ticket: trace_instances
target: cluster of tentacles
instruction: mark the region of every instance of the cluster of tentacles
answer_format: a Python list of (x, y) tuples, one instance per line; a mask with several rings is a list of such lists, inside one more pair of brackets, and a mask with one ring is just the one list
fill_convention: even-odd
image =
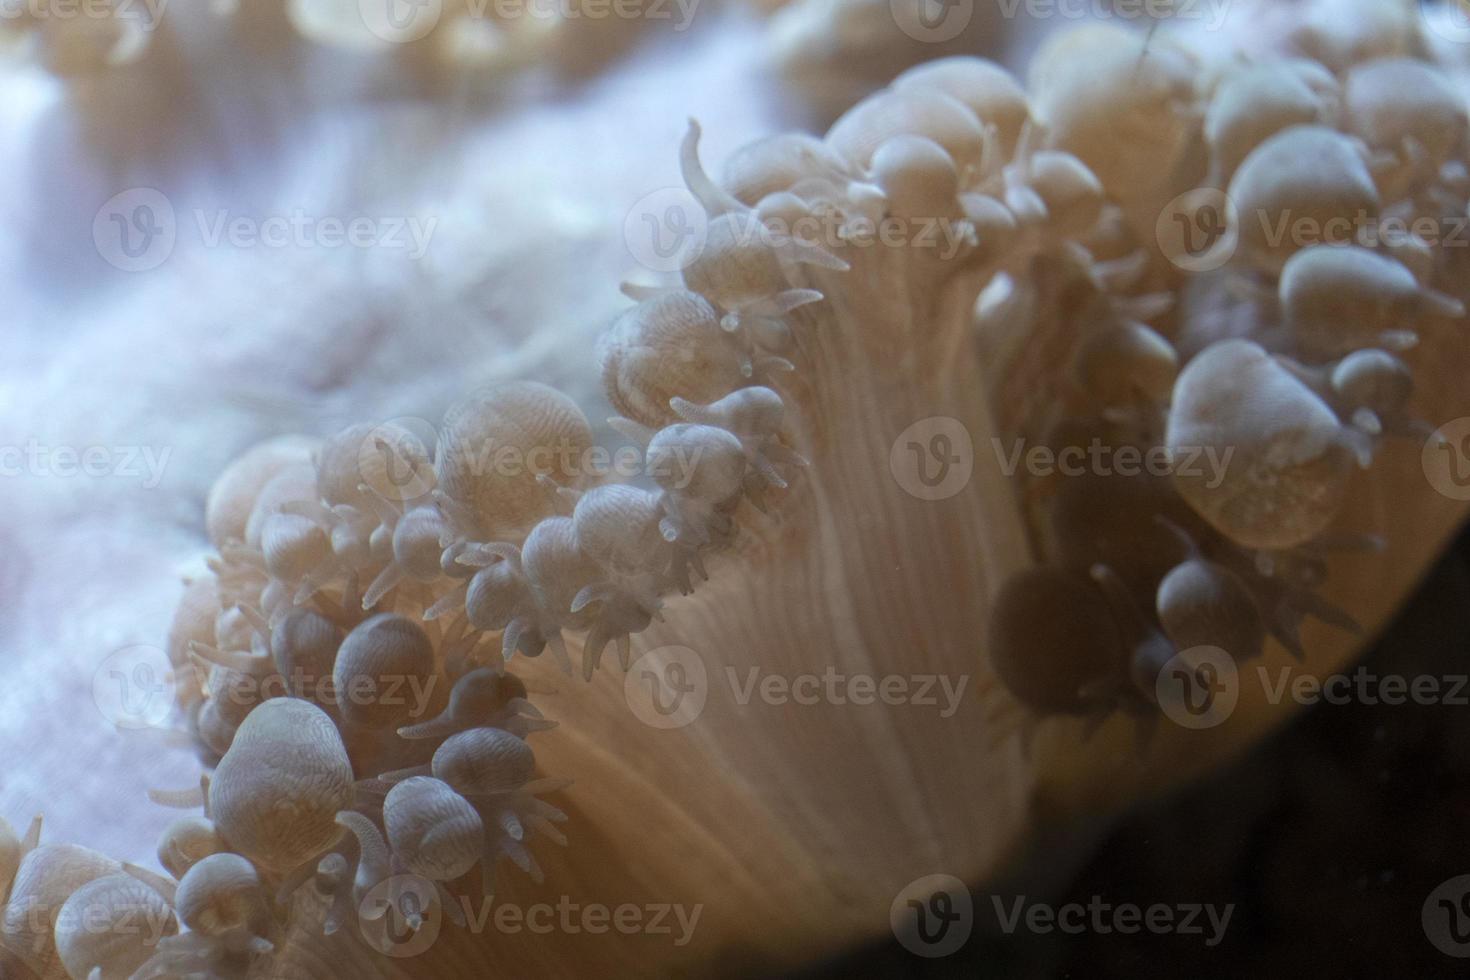
[[(1150, 42), (1098, 28), (1064, 37), (1037, 59), (1035, 94), (1048, 145), (1072, 150), (1098, 173), (1112, 200), (1075, 253), (1044, 257), (988, 296), (979, 318), (995, 349), (1011, 352), (1009, 377), (996, 377), (996, 406), (1007, 431), (1041, 565), (1008, 582), (998, 599), (989, 648), (1001, 679), (1032, 712), (1103, 718), (1121, 708), (1151, 727), (1166, 691), (1160, 673), (1179, 656), (1209, 649), (1240, 663), (1262, 655), (1268, 636), (1300, 660), (1304, 616), (1356, 632), (1354, 619), (1319, 595), (1332, 553), (1381, 548), (1376, 528), (1344, 530), (1338, 520), (1359, 470), (1372, 466), (1385, 438), (1427, 439), (1434, 427), (1411, 416), (1413, 347), (1462, 318), (1451, 249), (1435, 238), (1467, 213), (1466, 101), (1447, 75), (1424, 57), (1408, 10), (1381, 33), (1349, 18), (1303, 25), (1283, 53), (1210, 65), (1161, 36)], [(1040, 469), (1023, 464), (1035, 447), (1044, 449)], [(1148, 135), (1135, 146), (1117, 136), (1122, 131)]]

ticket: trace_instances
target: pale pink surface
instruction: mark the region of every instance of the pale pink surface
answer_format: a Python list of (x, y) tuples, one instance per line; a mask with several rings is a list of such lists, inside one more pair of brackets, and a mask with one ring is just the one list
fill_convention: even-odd
[[(0, 114), (0, 169), (11, 182), (0, 202), (0, 279), (3, 283), (6, 355), (0, 363), (0, 446), (138, 446), (169, 454), (159, 485), (145, 489), (142, 478), (29, 475), (0, 477), (0, 655), (11, 681), (0, 690), (0, 814), (18, 826), (44, 811), (49, 840), (70, 840), (151, 865), (156, 834), (178, 813), (148, 803), (144, 788), (190, 786), (201, 770), (190, 752), (115, 730), (92, 700), (93, 675), (110, 652), (137, 643), (162, 646), (184, 574), (201, 567), (204, 498), (213, 478), (230, 459), (261, 438), (294, 430), (323, 436), (351, 421), (413, 415), (437, 421), (448, 402), (477, 383), (512, 375), (564, 385), (597, 421), (608, 414), (595, 383), (594, 337), (622, 305), (617, 282), (640, 271), (623, 243), (622, 222), (635, 200), (677, 182), (677, 145), (691, 115), (706, 123), (705, 159), (719, 162), (732, 148), (781, 126), (759, 81), (757, 35), (748, 23), (714, 21), (689, 34), (655, 41), (579, 91), (534, 94), (511, 107), (461, 117), (441, 107), (379, 101), (332, 107), (287, 95), (346, 87), (368, 61), (316, 54), (314, 83), (294, 85), (276, 70), (255, 71), (225, 45), (206, 47), (188, 81), (201, 93), (192, 111), (180, 97), (152, 119), (121, 126), (151, 137), (124, 151), (115, 135), (88, 147), (81, 117), (54, 81), (29, 71), (5, 75)], [(348, 250), (205, 247), (192, 214), (195, 208), (261, 217), (303, 208), (314, 215), (424, 215), (439, 219), (424, 261)], [(179, 245), (160, 269), (128, 275), (105, 264), (92, 243), (92, 218), (110, 196), (137, 185), (165, 190), (179, 215)]]

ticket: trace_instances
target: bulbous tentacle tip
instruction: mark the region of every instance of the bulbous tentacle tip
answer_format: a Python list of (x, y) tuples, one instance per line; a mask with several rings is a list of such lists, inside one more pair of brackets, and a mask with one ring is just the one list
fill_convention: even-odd
[(447, 521), (449, 527), (440, 539), (441, 545), (446, 547), (456, 540), (473, 539), (479, 537), (480, 533), (477, 520), (472, 510), (464, 504), (452, 497), (441, 488), (435, 488), (431, 493), (431, 500)]
[(564, 641), (561, 631), (557, 628), (546, 639), (546, 646), (550, 648), (560, 669), (569, 676), (573, 673), (572, 662)]
[(512, 810), (504, 810), (499, 815), (499, 827), (512, 839), (519, 842), (525, 839), (525, 829), (521, 821)]
[(617, 590), (612, 584), (603, 582), (591, 584), (581, 589), (573, 599), (570, 608), (571, 613), (577, 613), (593, 603), (610, 599), (614, 596)]
[(194, 809), (206, 806), (208, 775), (201, 778), (201, 786), (178, 790), (147, 789), (146, 794), (149, 800), (155, 804), (173, 809)]
[(747, 211), (747, 207), (729, 194), (709, 177), (699, 159), (698, 146), (702, 132), (699, 123), (691, 117), (680, 148), (680, 161), (681, 173), (687, 187), (704, 208), (708, 216), (712, 218), (726, 213)]
[(536, 732), (553, 730), (559, 726), (559, 722), (547, 719), (534, 719), (521, 716), (515, 716), (500, 722), (499, 727), (523, 739)]
[(763, 455), (753, 455), (751, 461), (752, 467), (767, 484), (776, 489), (784, 490), (788, 488), (788, 483), (777, 470), (770, 460)]
[(1451, 319), (1463, 319), (1466, 315), (1466, 308), (1464, 303), (1452, 296), (1432, 290), (1424, 290), (1421, 294), (1421, 301), (1426, 312), (1431, 315)]
[(619, 292), (627, 298), (639, 303), (658, 298), (679, 291), (669, 287), (630, 281), (624, 281), (619, 284)]
[(653, 429), (635, 421), (621, 416), (613, 416), (606, 420), (610, 428), (639, 446), (646, 447), (656, 434)]
[(1361, 624), (1345, 610), (1315, 592), (1307, 590), (1293, 590), (1287, 600), (1297, 613), (1309, 615), (1335, 628), (1355, 636), (1364, 636), (1364, 630)]
[(380, 573), (369, 586), (361, 601), (361, 608), (365, 611), (370, 611), (391, 591), (402, 582), (404, 575), (403, 569), (397, 563), (390, 563)]
[(397, 735), (401, 738), (408, 740), (420, 740), (444, 737), (453, 734), (458, 726), (457, 720), (452, 717), (450, 712), (447, 708), (446, 711), (432, 719), (414, 725), (404, 726), (397, 729)]
[(591, 681), (600, 664), (603, 652), (612, 638), (609, 632), (600, 622), (590, 630), (584, 642), (582, 665), (582, 677), (584, 681)]
[(670, 406), (679, 418), (694, 424), (718, 426), (720, 419), (705, 406), (698, 405), (681, 397), (670, 398)]
[(44, 820), (44, 814), (37, 814), (32, 819), (20, 842), (20, 853), (24, 855), (35, 849), (39, 844), (43, 828)]
[(459, 901), (448, 890), (443, 882), (433, 882), (441, 909), (454, 925), (461, 929), (466, 929), (469, 925)]
[(509, 859), (519, 869), (530, 876), (537, 885), (544, 883), (544, 873), (527, 847), (518, 841), (507, 839), (501, 839), (495, 847), (495, 851), (497, 858), (502, 856)]
[(1353, 411), (1350, 417), (1349, 423), (1352, 427), (1370, 437), (1383, 435), (1385, 430), (1384, 424), (1378, 413), (1367, 407), (1360, 407)]
[(121, 866), (122, 871), (155, 891), (171, 905), (175, 903), (177, 887), (177, 883), (173, 880), (136, 864), (124, 861)]
[[(800, 308), (823, 300), (824, 296), (821, 292), (813, 289), (798, 289), (786, 290), (769, 297), (757, 300), (741, 309), (741, 314), (765, 317), (780, 317)], [(821, 255), (832, 258), (829, 254), (821, 251)], [(841, 263), (843, 270), (846, 270), (846, 263)], [(832, 269), (836, 266), (827, 265)]]
[(338, 523), (341, 519), (339, 513), (334, 509), (317, 500), (293, 500), (283, 503), (278, 511), (283, 514), (302, 517), (325, 526), (329, 526)]
[(528, 631), (528, 625), (521, 617), (515, 617), (508, 623), (502, 633), (502, 655), (504, 662), (509, 663), (512, 658), (521, 647), (522, 638)]
[(568, 842), (567, 836), (545, 818), (533, 817), (527, 819), (537, 833), (548, 838), (560, 846), (566, 846)]
[(253, 676), (260, 674), (269, 668), (271, 662), (269, 657), (262, 657), (257, 654), (240, 651), (224, 651), (204, 642), (195, 640), (189, 642), (189, 650), (191, 657), (199, 668), (207, 672), (213, 666)]
[(448, 614), (462, 609), (469, 587), (468, 580), (461, 583), (448, 593), (441, 597), (432, 605), (425, 610), (422, 618), (428, 622), (433, 622)]
[(401, 506), (383, 497), (381, 493), (371, 485), (364, 483), (359, 483), (356, 488), (361, 500), (368, 508), (372, 516), (380, 523), (390, 528), (394, 526), (401, 517), (403, 512)]

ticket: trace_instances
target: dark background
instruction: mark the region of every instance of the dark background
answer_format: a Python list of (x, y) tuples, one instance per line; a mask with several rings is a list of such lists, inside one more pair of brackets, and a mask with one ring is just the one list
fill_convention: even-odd
[[(1449, 958), (1430, 943), (1421, 924), (1421, 909), (1432, 891), (1447, 879), (1470, 872), (1470, 705), (1367, 705), (1355, 701), (1346, 705), (1314, 704), (1232, 766), (1124, 817), (1089, 852), (1055, 841), (1037, 849), (1012, 883), (972, 884), (976, 929), (962, 950), (944, 959), (923, 960), (892, 941), (857, 950), (800, 976), (805, 980), (850, 977), (1143, 978), (1342, 977), (1421, 978), (1470, 976), (1470, 959)], [(1440, 676), (1470, 674), (1470, 538), (1470, 529), (1460, 535), (1363, 662), (1375, 675)], [(991, 893), (1060, 905), (1099, 896), (1110, 903), (1235, 903), (1223, 941), (1208, 949), (1204, 936), (999, 933), (989, 898)]]

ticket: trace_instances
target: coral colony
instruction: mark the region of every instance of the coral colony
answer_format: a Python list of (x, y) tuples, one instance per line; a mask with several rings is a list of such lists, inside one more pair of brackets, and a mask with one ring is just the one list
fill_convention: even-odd
[[(424, 968), (374, 950), (358, 920), (413, 889), (409, 927), (440, 911), (454, 968), (472, 976), (498, 936), (464, 933), (463, 902), (524, 876), (576, 894), (579, 850), (618, 840), (597, 813), (658, 809), (672, 786), (640, 777), (642, 798), (597, 798), (597, 773), (675, 752), (681, 780), (730, 778), (773, 787), (761, 845), (728, 852), (733, 894), (771, 875), (750, 852), (821, 854), (816, 839), (880, 842), (875, 827), (928, 818), (928, 842), (970, 840), (950, 817), (886, 801), (885, 754), (909, 739), (1018, 753), (1049, 717), (1130, 718), (1145, 750), (1158, 714), (1158, 672), (1181, 651), (1207, 645), (1254, 658), (1272, 641), (1301, 657), (1306, 617), (1353, 630), (1353, 619), (1318, 593), (1335, 553), (1377, 544), (1333, 529), (1359, 471), (1380, 464), (1385, 440), (1429, 432), (1409, 411), (1416, 371), (1464, 312), (1445, 284), (1450, 262), (1439, 243), (1416, 233), (1370, 238), (1362, 230), (1464, 215), (1470, 188), (1465, 93), (1430, 57), (1410, 5), (1381, 2), (1301, 21), (1279, 53), (1220, 54), (1171, 36), (1089, 25), (1057, 35), (1035, 56), (1027, 84), (979, 57), (949, 57), (913, 68), (845, 112), (824, 136), (776, 135), (735, 152), (716, 181), (703, 170), (693, 123), (680, 152), (685, 185), (703, 210), (704, 243), (668, 281), (625, 286), (632, 304), (607, 330), (597, 354), (615, 426), (646, 462), (636, 479), (599, 480), (573, 464), (595, 441), (582, 406), (541, 383), (507, 382), (463, 395), (432, 436), (369, 420), (323, 439), (286, 434), (251, 449), (221, 473), (206, 506), (211, 571), (188, 584), (168, 639), (179, 721), (210, 770), (197, 790), (155, 789), (153, 801), (185, 811), (158, 842), (159, 874), (0, 823), (1, 962), (6, 977), (321, 976), (339, 962), (402, 976)], [(817, 732), (818, 721), (774, 717), (761, 745), (836, 738), (822, 772), (780, 773), (780, 754), (740, 756), (741, 726), (718, 727), (703, 775), (687, 766), (697, 734), (620, 743), (627, 710), (585, 721), (652, 636), (672, 637), (722, 662), (817, 670), (860, 645), (981, 676), (981, 697), (1016, 720), (890, 731), (881, 743)], [(931, 415), (1053, 451), (1167, 452), (1172, 472), (1007, 479), (977, 472), (963, 493), (927, 503), (890, 477), (889, 446), (908, 422)], [(136, 35), (92, 22), (84, 38), (38, 21), (46, 64), (136, 58)], [(539, 748), (582, 724), (596, 734), (544, 773)], [(934, 794), (1004, 795), (997, 782), (966, 784), (961, 761)], [(334, 32), (324, 4), (293, 5), (308, 34)], [(793, 882), (820, 880), (813, 858), (785, 863)], [(626, 851), (596, 866), (636, 879)], [(545, 718), (546, 692), (570, 689), (555, 720)], [(1222, 466), (1191, 471), (1178, 462), (1197, 454)]]

